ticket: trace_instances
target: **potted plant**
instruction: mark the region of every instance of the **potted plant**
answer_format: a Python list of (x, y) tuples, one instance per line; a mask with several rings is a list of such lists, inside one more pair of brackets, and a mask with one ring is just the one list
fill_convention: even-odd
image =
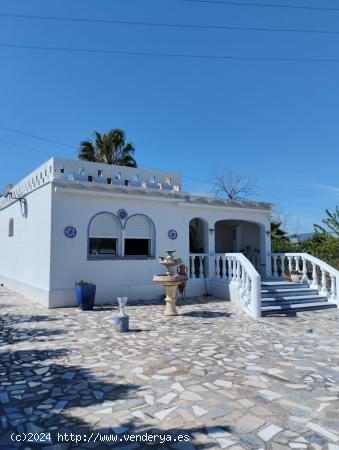
[(79, 309), (84, 310), (93, 310), (95, 298), (96, 289), (96, 285), (90, 282), (84, 280), (80, 280), (75, 283), (75, 288), (77, 304)]
[(292, 282), (297, 283), (301, 283), (302, 279), (302, 274), (301, 272), (296, 270), (292, 270), (290, 273), (291, 279)]

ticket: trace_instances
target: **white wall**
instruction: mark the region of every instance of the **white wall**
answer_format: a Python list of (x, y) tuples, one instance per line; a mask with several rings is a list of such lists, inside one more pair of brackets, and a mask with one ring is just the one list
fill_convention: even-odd
[(256, 249), (260, 250), (260, 227), (256, 224), (249, 223), (247, 224), (240, 224), (238, 231), (239, 238), (238, 245), (238, 250), (245, 250), (248, 246), (252, 252)]
[[(208, 228), (214, 228), (215, 221), (227, 219), (256, 221), (269, 227), (269, 211), (250, 210), (238, 208), (214, 207), (187, 203), (176, 200), (145, 196), (135, 196), (124, 194), (105, 193), (86, 190), (64, 189), (58, 186), (53, 194), (52, 235), (51, 292), (50, 307), (71, 305), (75, 305), (74, 282), (80, 279), (90, 280), (97, 285), (97, 301), (111, 303), (120, 295), (127, 295), (131, 300), (153, 298), (163, 295), (163, 288), (152, 282), (153, 274), (165, 272), (156, 259), (148, 260), (110, 260), (100, 261), (87, 259), (87, 228), (91, 217), (99, 212), (107, 211), (116, 214), (120, 208), (126, 209), (129, 215), (141, 213), (148, 216), (153, 220), (156, 230), (156, 257), (163, 255), (166, 249), (176, 249), (176, 255), (183, 258), (185, 264), (189, 265), (189, 221), (195, 217), (205, 218)], [(193, 280), (188, 283), (187, 294), (203, 292), (205, 288), (200, 280)], [(77, 228), (77, 236), (72, 239), (67, 238), (63, 231), (69, 224)], [(177, 230), (178, 238), (172, 241), (168, 236), (169, 229)], [(214, 252), (214, 239), (209, 236), (210, 252)]]
[[(27, 204), (27, 214), (24, 213), (24, 209), (19, 202), (14, 203), (0, 211), (0, 282), (9, 288), (14, 290), (43, 304), (48, 305), (49, 297), (50, 273), (50, 247), (51, 225), (51, 184), (47, 184), (28, 194), (26, 198)], [(14, 237), (8, 237), (8, 226), (10, 218), (14, 218)]]

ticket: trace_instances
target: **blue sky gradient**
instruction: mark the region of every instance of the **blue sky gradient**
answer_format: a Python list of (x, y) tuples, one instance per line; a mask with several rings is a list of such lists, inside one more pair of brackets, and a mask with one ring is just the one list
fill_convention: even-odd
[[(273, 202), (290, 232), (312, 232), (314, 222), (321, 222), (325, 208), (333, 209), (339, 202), (339, 134), (338, 119), (339, 97), (339, 63), (231, 61), (164, 57), (87, 54), (1, 47), (6, 44), (146, 52), (240, 56), (339, 59), (339, 35), (187, 29), (29, 20), (1, 17), (1, 13), (189, 24), (330, 30), (339, 31), (339, 12), (332, 12), (233, 6), (208, 3), (196, 3), (179, 0), (83, 0), (48, 2), (41, 0), (2, 0), (0, 9), (0, 54), (1, 60), (0, 83), (0, 187), (20, 179), (50, 156), (75, 157), (77, 144), (82, 140), (91, 138), (94, 129), (102, 132), (114, 127), (124, 128), (137, 149), (136, 156), (139, 165), (182, 172), (185, 190), (211, 192), (210, 175), (217, 166), (257, 180), (257, 186), (251, 198)], [(337, 7), (337, 1), (291, 0), (289, 4)], [(1, 126), (48, 138), (67, 145), (57, 145), (8, 131)], [(287, 4), (285, 0), (269, 2)]]

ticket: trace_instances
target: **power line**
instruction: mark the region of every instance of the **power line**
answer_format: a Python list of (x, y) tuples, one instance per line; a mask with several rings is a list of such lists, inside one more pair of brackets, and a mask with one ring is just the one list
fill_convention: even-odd
[(199, 30), (240, 31), (263, 32), (299, 33), (315, 34), (338, 35), (339, 31), (331, 30), (298, 29), (292, 28), (251, 27), (243, 26), (213, 25), (166, 23), (151, 22), (139, 21), (128, 21), (104, 19), (77, 18), (73, 17), (45, 16), (0, 13), (0, 17), (30, 20), (57, 21), (76, 23), (84, 23), (101, 24), (116, 25), (139, 26), (163, 28), (173, 28)]
[(77, 149), (77, 147), (72, 145), (63, 143), (47, 138), (43, 137), (33, 134), (22, 131), (15, 129), (3, 126), (0, 125), (0, 129), (25, 136), (29, 137), (43, 141), (47, 142), (66, 147), (69, 147)]
[(40, 150), (35, 148), (33, 148), (29, 146), (19, 144), (4, 140), (0, 140), (0, 143), (3, 144), (12, 146), (25, 149), (31, 151), (43, 154), (45, 154), (49, 151)]
[(221, 55), (192, 54), (174, 53), (151, 52), (135, 51), (111, 50), (99, 49), (77, 48), (58, 47), (9, 44), (0, 43), (0, 48), (20, 49), (58, 52), (77, 53), (112, 55), (142, 56), (151, 57), (161, 57), (186, 59), (197, 60), (201, 59), (204, 60), (234, 61), (255, 62), (288, 62), (311, 63), (339, 63), (339, 58), (316, 58), (294, 57), (276, 57), (254, 56)]
[(182, 2), (200, 3), (211, 4), (216, 4), (228, 6), (253, 7), (268, 8), (288, 9), (301, 10), (314, 11), (335, 12), (339, 12), (339, 8), (329, 7), (306, 6), (302, 5), (293, 5), (289, 4), (285, 5), (283, 4), (261, 3), (243, 2), (238, 1), (218, 0), (179, 0)]

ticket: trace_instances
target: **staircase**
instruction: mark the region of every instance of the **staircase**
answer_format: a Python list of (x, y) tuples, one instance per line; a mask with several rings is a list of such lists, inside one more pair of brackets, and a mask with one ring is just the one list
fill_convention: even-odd
[(310, 288), (308, 284), (293, 283), (280, 281), (261, 282), (261, 306), (262, 316), (265, 316), (275, 314), (288, 314), (293, 313), (327, 309), (332, 308), (336, 308), (336, 304), (329, 302), (326, 296), (319, 294), (318, 290)]

